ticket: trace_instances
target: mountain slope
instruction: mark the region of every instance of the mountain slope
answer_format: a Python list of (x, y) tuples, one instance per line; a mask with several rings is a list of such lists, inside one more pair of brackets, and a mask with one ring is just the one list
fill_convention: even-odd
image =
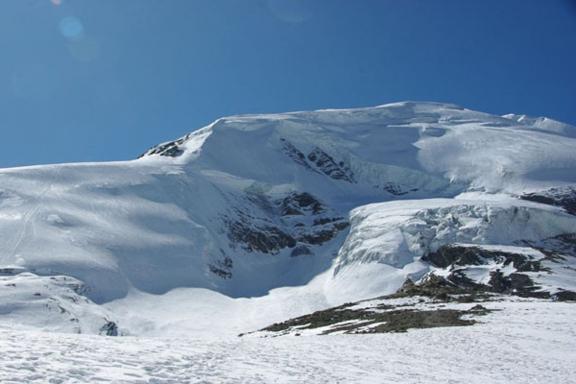
[(467, 199), (430, 199), (374, 204), (354, 209), (351, 214), (352, 228), (336, 259), (334, 279), (328, 282), (331, 292), (350, 301), (392, 293), (399, 289), (407, 278), (417, 281), (433, 273), (455, 283), (466, 286), (478, 285), (494, 287), (497, 278), (499, 284), (510, 284), (510, 279), (523, 279), (523, 284), (518, 283), (510, 293), (529, 295), (531, 290), (536, 297), (547, 297), (562, 291), (576, 292), (576, 281), (573, 273), (576, 266), (576, 216), (554, 207), (501, 196), (496, 199), (469, 195)]
[[(193, 302), (196, 289), (208, 289), (232, 298), (274, 296), (274, 289), (292, 286), (300, 298), (289, 313), (279, 311), (276, 316), (298, 315), (302, 311), (393, 292), (408, 276), (418, 278), (431, 271), (431, 264), (420, 260), (428, 253), (411, 248), (414, 244), (397, 236), (415, 236), (433, 221), (450, 222), (456, 214), (461, 221), (478, 220), (483, 216), (498, 223), (502, 217), (513, 228), (510, 239), (495, 239), (482, 233), (499, 230), (491, 224), (448, 226), (450, 236), (442, 237), (442, 225), (427, 239), (427, 252), (452, 243), (518, 246), (521, 241), (538, 242), (574, 232), (573, 219), (558, 204), (537, 200), (534, 196), (549, 195), (552, 188), (570, 191), (576, 180), (576, 140), (573, 127), (560, 123), (511, 115), (495, 116), (445, 104), (403, 102), (371, 108), (228, 117), (177, 140), (156, 146), (136, 160), (123, 162), (51, 165), (0, 170), (0, 265), (17, 267), (39, 277), (61, 275), (77, 278), (87, 287), (83, 294), (95, 303), (107, 303), (136, 294), (164, 294), (175, 289), (188, 288)], [(406, 210), (398, 224), (409, 229), (401, 233), (385, 228), (391, 210)], [(539, 228), (525, 238), (522, 229), (525, 224)], [(478, 232), (475, 238), (464, 234), (467, 227)], [(366, 205), (400, 199), (391, 205)], [(517, 211), (531, 217), (523, 221)], [(422, 229), (414, 222), (422, 219)], [(381, 214), (383, 220), (371, 220)]]

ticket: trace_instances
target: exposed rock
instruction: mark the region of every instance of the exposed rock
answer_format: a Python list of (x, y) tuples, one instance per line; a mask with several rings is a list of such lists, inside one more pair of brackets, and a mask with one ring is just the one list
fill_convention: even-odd
[(452, 296), (475, 293), (477, 293), (468, 288), (458, 286), (458, 285), (442, 277), (433, 274), (429, 274), (416, 284), (409, 278), (405, 281), (402, 287), (394, 294), (383, 297), (386, 298), (399, 298), (421, 296), (443, 301), (451, 301)]
[(343, 161), (337, 162), (329, 155), (319, 148), (316, 148), (308, 154), (307, 159), (314, 164), (317, 169), (326, 175), (337, 180), (343, 180), (352, 183), (356, 182), (353, 174)]
[(565, 290), (562, 290), (552, 295), (552, 299), (556, 301), (576, 301), (576, 292), (569, 291)]
[[(238, 209), (222, 219), (232, 248), (240, 247), (249, 252), (259, 252), (267, 254), (276, 254), (286, 248), (294, 248), (289, 255), (296, 256), (313, 253), (309, 246), (319, 246), (333, 239), (343, 230), (349, 226), (349, 222), (340, 216), (329, 216), (333, 212), (314, 196), (306, 192), (293, 192), (282, 198), (273, 199), (261, 192), (253, 191), (245, 196), (254, 209)], [(230, 272), (216, 265), (212, 265), (210, 269), (215, 273), (224, 277)]]
[(411, 188), (407, 189), (397, 183), (389, 182), (382, 186), (383, 189), (388, 192), (392, 194), (397, 196), (401, 196), (409, 193), (418, 191), (418, 188)]
[(308, 233), (302, 235), (297, 238), (298, 241), (313, 245), (320, 245), (329, 241), (335, 237), (339, 232), (347, 227), (349, 223), (337, 223), (328, 229), (318, 230), (314, 232)]
[(452, 265), (478, 265), (482, 263), (481, 259), (479, 255), (478, 249), (471, 247), (462, 247), (449, 245), (440, 247), (436, 252), (429, 253), (422, 257), (422, 261), (428, 262), (434, 266), (440, 268), (446, 268)]
[(111, 336), (118, 336), (119, 334), (118, 327), (116, 323), (112, 321), (108, 321), (107, 323), (103, 325), (100, 329), (100, 335)]
[(553, 188), (539, 192), (521, 195), (520, 198), (527, 200), (550, 205), (562, 207), (568, 212), (576, 216), (576, 186), (570, 186), (568, 187), (563, 187)]
[(256, 227), (242, 221), (228, 223), (228, 234), (230, 241), (234, 244), (241, 244), (242, 248), (249, 252), (255, 251), (268, 254), (275, 254), (283, 248), (290, 248), (296, 246), (296, 241), (293, 237), (276, 227), (272, 226)]
[(499, 270), (491, 272), (488, 284), (487, 289), (493, 292), (511, 294), (523, 297), (532, 297), (547, 298), (551, 295), (547, 292), (538, 291), (538, 287), (534, 283), (530, 277), (524, 274), (518, 273), (513, 273), (507, 276), (506, 276)]
[(326, 217), (322, 218), (314, 219), (312, 226), (313, 225), (314, 226), (323, 225), (336, 222), (345, 222), (345, 219), (342, 217)]
[(280, 140), (282, 143), (282, 151), (294, 161), (298, 164), (303, 166), (308, 169), (313, 170), (306, 160), (306, 156), (291, 143), (282, 137)]
[(319, 214), (325, 211), (324, 206), (312, 195), (306, 192), (300, 193), (293, 193), (281, 200), (280, 204), (281, 212), (283, 216), (295, 215), (302, 215), (306, 212), (311, 213), (315, 215)]
[[(354, 304), (349, 304), (322, 311), (318, 311), (311, 314), (272, 325), (259, 331), (280, 335), (318, 329), (320, 334), (324, 335), (333, 333), (358, 334), (405, 332), (410, 329), (456, 326), (470, 326), (477, 322), (470, 316), (482, 316), (488, 314), (491, 310), (480, 305), (476, 305), (467, 310), (453, 309), (443, 309), (433, 306), (429, 308), (407, 304), (401, 304), (395, 305), (391, 303), (381, 302), (376, 299)], [(376, 305), (370, 305), (373, 301)], [(466, 315), (466, 319), (461, 318)]]
[[(443, 269), (438, 274), (434, 270), (418, 284), (407, 284), (398, 291), (398, 295), (410, 295), (415, 293), (426, 296), (456, 293), (455, 288), (466, 292), (510, 294), (523, 297), (548, 298), (555, 300), (574, 300), (576, 293), (565, 290), (555, 292), (537, 284), (533, 278), (543, 273), (552, 273), (550, 268), (544, 265), (545, 262), (559, 263), (574, 254), (573, 244), (575, 236), (570, 233), (541, 241), (538, 246), (530, 243), (534, 251), (540, 251), (541, 257), (527, 253), (516, 253), (499, 250), (489, 250), (480, 246), (448, 245), (440, 247), (437, 251), (425, 255), (421, 260), (429, 263), (434, 267)], [(481, 283), (468, 277), (467, 271), (484, 267), (489, 274), (488, 282)], [(450, 287), (447, 293), (445, 287)]]
[(209, 264), (208, 266), (210, 271), (215, 274), (224, 279), (229, 279), (233, 277), (232, 271), (233, 267), (233, 263), (232, 259), (228, 257), (224, 257), (224, 258), (219, 260), (214, 264)]
[(312, 251), (306, 246), (304, 245), (299, 245), (295, 247), (294, 248), (289, 256), (294, 257), (309, 255), (313, 255)]
[(346, 165), (344, 161), (337, 161), (331, 156), (318, 147), (314, 148), (307, 156), (289, 141), (282, 137), (280, 140), (282, 144), (282, 151), (293, 160), (293, 161), (309, 170), (328, 176), (333, 179), (346, 181), (350, 183), (356, 183), (353, 173), (350, 168)]
[(505, 265), (512, 264), (516, 270), (526, 272), (530, 271), (537, 272), (543, 270), (540, 260), (533, 260), (526, 257), (526, 255), (518, 254), (496, 250), (494, 251), (472, 246), (445, 245), (441, 247), (435, 252), (428, 253), (421, 260), (428, 262), (436, 267), (443, 268), (447, 268), (454, 265), (456, 266), (479, 265), (485, 264), (491, 261)]
[(147, 151), (143, 154), (138, 157), (140, 158), (152, 155), (157, 155), (169, 157), (176, 157), (180, 156), (185, 152), (179, 147), (188, 139), (188, 135), (184, 137), (177, 140), (157, 145), (157, 146), (153, 147)]

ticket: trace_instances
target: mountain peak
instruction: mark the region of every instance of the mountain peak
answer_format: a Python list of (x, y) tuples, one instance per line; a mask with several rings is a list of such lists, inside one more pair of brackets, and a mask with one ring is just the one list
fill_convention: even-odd
[[(553, 264), (572, 251), (573, 208), (576, 161), (576, 140), (571, 134), (573, 127), (540, 119), (496, 116), (442, 103), (403, 102), (365, 108), (226, 117), (181, 138), (154, 147), (137, 160), (124, 162), (52, 165), (0, 171), (0, 233), (6, 241), (0, 243), (1, 263), (13, 272), (4, 280), (24, 279), (29, 290), (46, 283), (50, 287), (40, 295), (72, 295), (70, 288), (59, 283), (69, 278), (86, 288), (77, 293), (97, 303), (106, 303), (139, 292), (146, 294), (166, 294), (177, 289), (207, 289), (232, 298), (266, 297), (284, 292), (305, 292), (307, 306), (295, 305), (292, 316), (304, 310), (395, 292), (407, 278), (417, 281), (435, 270), (447, 279), (446, 284), (461, 284), (464, 288), (493, 281), (488, 288), (505, 292), (547, 289), (547, 297), (572, 297), (568, 294), (556, 295), (560, 289), (572, 291), (572, 285), (531, 275), (521, 268), (546, 268), (561, 277), (564, 264)], [(86, 307), (95, 322), (85, 330), (118, 331), (109, 313)], [(460, 251), (496, 262), (474, 268), (458, 265), (469, 259), (454, 257)], [(514, 274), (496, 273), (518, 260)], [(71, 313), (84, 310), (63, 300)], [(26, 308), (34, 312), (43, 306), (36, 301)], [(538, 248), (559, 255), (552, 257), (533, 251)], [(437, 260), (450, 256), (448, 268)]]

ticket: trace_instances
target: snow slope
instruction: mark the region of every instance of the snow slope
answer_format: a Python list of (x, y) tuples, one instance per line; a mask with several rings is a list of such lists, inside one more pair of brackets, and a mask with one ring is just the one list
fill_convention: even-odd
[(31, 332), (0, 331), (0, 382), (8, 384), (35, 383), (82, 383), (109, 382), (121, 384), (134, 383), (360, 383), (470, 383), (475, 384), (576, 383), (573, 367), (576, 360), (576, 330), (573, 319), (576, 314), (576, 306), (568, 303), (534, 302), (519, 301), (489, 304), (497, 310), (482, 318), (482, 323), (474, 326), (412, 330), (407, 333), (368, 335), (336, 335), (309, 337), (247, 338), (198, 338), (194, 337), (162, 338), (128, 337), (106, 338), (89, 335), (59, 335)]
[[(403, 102), (371, 108), (225, 117), (180, 139), (151, 148), (137, 161), (52, 165), (0, 170), (0, 266), (17, 266), (33, 277), (67, 276), (81, 281), (90, 304), (104, 304), (126, 332), (146, 332), (200, 329), (189, 324), (201, 319), (221, 331), (229, 325), (222, 317), (239, 312), (229, 308), (252, 308), (232, 329), (267, 325), (263, 322), (298, 315), (342, 302), (394, 291), (406, 276), (420, 276), (431, 268), (417, 259), (425, 254), (400, 238), (389, 223), (401, 212), (403, 228), (414, 227), (414, 220), (449, 220), (455, 209), (463, 220), (479, 220), (478, 214), (496, 219), (496, 226), (478, 224), (471, 230), (489, 234), (473, 238), (457, 232), (463, 228), (450, 226), (446, 237), (439, 226), (428, 242), (449, 241), (511, 245), (516, 241), (545, 240), (545, 236), (574, 232), (573, 221), (562, 209), (521, 201), (515, 197), (556, 188), (566, 188), (576, 182), (576, 140), (573, 127), (547, 120), (485, 114), (448, 104)], [(8, 306), (13, 316), (34, 306), (34, 297), (18, 299), (19, 306)], [(515, 216), (516, 209), (530, 214), (528, 239), (522, 236), (525, 222)], [(490, 237), (508, 224), (514, 239), (503, 240)], [(134, 320), (135, 307), (151, 307), (150, 312)], [(452, 199), (465, 193), (473, 202)], [(44, 328), (61, 329), (51, 319)], [(369, 205), (394, 200), (392, 205)], [(40, 318), (47, 318), (40, 308), (36, 310)], [(80, 332), (95, 332), (89, 325)], [(63, 327), (75, 333), (78, 327)]]

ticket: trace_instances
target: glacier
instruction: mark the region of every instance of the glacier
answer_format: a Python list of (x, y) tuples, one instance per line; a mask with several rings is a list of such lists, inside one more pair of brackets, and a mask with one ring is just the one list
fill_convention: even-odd
[[(564, 261), (545, 265), (553, 272), (530, 275), (537, 292), (574, 292), (572, 235), (576, 232), (576, 218), (570, 210), (576, 178), (576, 128), (550, 119), (515, 115), (496, 116), (445, 103), (403, 102), (368, 108), (225, 117), (176, 140), (154, 146), (137, 159), (128, 161), (31, 166), (0, 170), (0, 283), (5, 287), (0, 298), (0, 327), (106, 334), (173, 335), (208, 332), (231, 335), (332, 306), (395, 292), (409, 278), (417, 281), (429, 275), (458, 276), (485, 283), (490, 273), (507, 269), (508, 263), (491, 261), (481, 267), (438, 266), (426, 260), (426, 256), (456, 245), (532, 256), (539, 248)], [(516, 272), (506, 270), (504, 278)]]

